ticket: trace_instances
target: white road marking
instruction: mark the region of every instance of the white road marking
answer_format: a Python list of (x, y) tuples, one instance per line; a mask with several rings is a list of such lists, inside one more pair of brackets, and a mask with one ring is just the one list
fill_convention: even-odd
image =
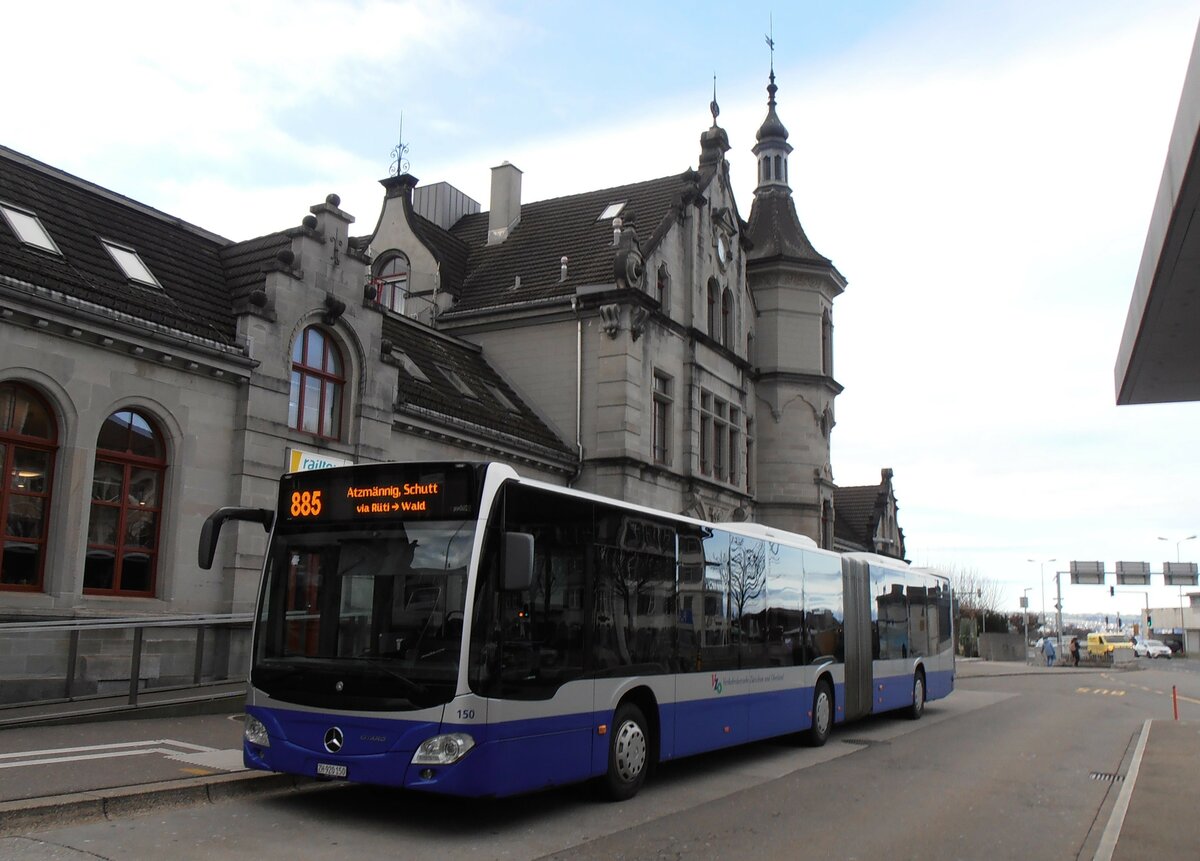
[(240, 750), (222, 750), (192, 743), (168, 739), (151, 740), (28, 751), (0, 754), (0, 769), (56, 764), (153, 754), (161, 755), (173, 760), (225, 770), (238, 770), (242, 767)]
[(1148, 719), (1143, 724), (1143, 728), (1135, 749), (1132, 760), (1121, 790), (1102, 836), (1093, 861), (1110, 861), (1117, 844), (1136, 781), (1147, 742), (1152, 720)]

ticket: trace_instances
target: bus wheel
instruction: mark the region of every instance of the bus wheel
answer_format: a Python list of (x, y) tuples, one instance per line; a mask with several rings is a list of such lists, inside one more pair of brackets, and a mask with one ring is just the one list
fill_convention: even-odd
[(814, 691), (811, 725), (805, 736), (805, 740), (809, 746), (816, 747), (823, 746), (830, 736), (834, 720), (833, 715), (834, 707), (833, 692), (827, 680), (822, 678), (818, 683)]
[(645, 780), (648, 764), (649, 743), (645, 719), (640, 709), (632, 703), (624, 703), (617, 708), (612, 724), (607, 774), (604, 779), (604, 788), (607, 796), (614, 801), (626, 800), (637, 793)]
[(918, 671), (914, 676), (913, 687), (913, 703), (909, 708), (908, 715), (911, 720), (919, 720), (923, 715), (925, 703), (925, 679), (924, 674)]

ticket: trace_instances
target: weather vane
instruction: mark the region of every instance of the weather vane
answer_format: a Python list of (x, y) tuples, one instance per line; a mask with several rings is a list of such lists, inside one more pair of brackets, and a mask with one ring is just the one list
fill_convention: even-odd
[(406, 155), (410, 147), (403, 142), (403, 112), (400, 119), (400, 131), (397, 145), (391, 151), (392, 162), (389, 168), (389, 174), (392, 176), (397, 176), (408, 172), (410, 166)]
[(773, 57), (775, 44), (773, 40), (773, 13), (769, 19), (769, 32), (765, 38), (770, 51), (770, 69), (773, 76)]
[(717, 118), (719, 114), (719, 106), (717, 100), (716, 84), (717, 78), (716, 74), (714, 72), (713, 81), (713, 98), (710, 104), (710, 110), (712, 114), (714, 126), (717, 124)]

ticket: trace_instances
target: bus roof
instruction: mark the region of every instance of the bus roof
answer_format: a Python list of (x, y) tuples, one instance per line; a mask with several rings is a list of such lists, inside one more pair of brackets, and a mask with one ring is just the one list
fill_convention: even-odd
[(514, 478), (521, 484), (573, 497), (616, 506), (635, 512), (652, 516), (668, 518), (673, 521), (704, 527), (711, 527), (736, 534), (809, 548), (820, 549), (814, 540), (804, 535), (793, 533), (763, 524), (743, 521), (718, 522), (701, 520), (687, 515), (673, 513), (589, 492), (524, 477), (507, 467), (505, 478)]

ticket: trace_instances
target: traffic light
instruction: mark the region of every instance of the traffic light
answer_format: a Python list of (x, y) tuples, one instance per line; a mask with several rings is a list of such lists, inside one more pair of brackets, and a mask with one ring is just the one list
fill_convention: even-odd
[(1115, 588), (1114, 586), (1110, 586), (1110, 596), (1115, 596)]
[(1152, 617), (1148, 614), (1147, 613), (1146, 626), (1148, 630), (1152, 625)]

